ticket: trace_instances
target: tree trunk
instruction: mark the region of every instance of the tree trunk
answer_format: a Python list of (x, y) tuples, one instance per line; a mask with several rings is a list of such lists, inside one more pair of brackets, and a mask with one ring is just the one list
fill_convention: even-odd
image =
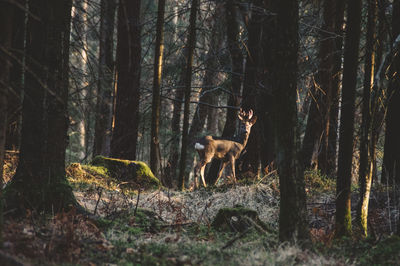
[(140, 78), (141, 68), (141, 36), (140, 11), (141, 1), (136, 1), (120, 0), (118, 12), (118, 29), (116, 62), (117, 84), (114, 127), (111, 142), (111, 155), (116, 158), (132, 160), (136, 160), (136, 152), (139, 121)]
[(193, 62), (194, 52), (196, 41), (196, 22), (198, 6), (199, 4), (198, 0), (192, 0), (191, 11), (190, 9), (189, 29), (188, 46), (188, 55), (186, 65), (185, 91), (184, 114), (182, 137), (181, 155), (179, 169), (178, 184), (178, 188), (182, 190), (185, 188), (185, 175), (187, 151), (188, 140), (189, 118), (189, 109), (191, 89), (192, 69)]
[[(29, 16), (27, 27), (28, 36), (26, 49), (27, 55), (27, 68), (32, 71), (27, 72), (25, 87), (25, 94), (22, 113), (22, 136), (19, 162), (15, 176), (6, 188), (5, 196), (7, 209), (14, 211), (18, 214), (24, 214), (24, 209), (31, 209), (50, 213), (64, 210), (77, 205), (71, 189), (67, 184), (65, 174), (65, 152), (67, 141), (67, 129), (68, 123), (67, 108), (69, 48), (69, 42), (71, 11), (72, 2), (68, 0), (30, 0), (30, 11), (35, 17)], [(41, 65), (36, 64), (41, 61)]]
[(113, 77), (114, 67), (114, 61), (113, 54), (114, 40), (113, 36), (114, 32), (114, 25), (116, 4), (115, 0), (101, 0), (100, 30), (99, 57), (98, 76), (96, 114), (93, 151), (93, 157), (97, 155), (109, 156), (110, 148), (111, 127), (112, 98), (113, 85), (114, 81)]
[(338, 169), (336, 195), (337, 195), (336, 204), (336, 236), (339, 237), (346, 235), (350, 235), (352, 230), (351, 225), (351, 175), (353, 151), (354, 118), (355, 106), (355, 95), (357, 79), (358, 53), (359, 49), (360, 35), (361, 11), (361, 0), (348, 1), (347, 13), (348, 17), (346, 28), (343, 75), (342, 102), (340, 123), (339, 148)]
[[(263, 8), (263, 1), (258, 0), (253, 3), (250, 15), (251, 16), (248, 25), (248, 30), (247, 52), (243, 89), (243, 93), (242, 108), (246, 110), (253, 109), (258, 116), (258, 121), (253, 127), (246, 147), (240, 162), (241, 166), (236, 168), (243, 174), (247, 176), (258, 176), (261, 164), (261, 153), (264, 151), (272, 151), (273, 147), (264, 148), (264, 143), (261, 138), (262, 134), (267, 132), (267, 130), (262, 130), (263, 126), (269, 118), (265, 115), (259, 115), (263, 112), (261, 110), (265, 105), (258, 100), (262, 98), (260, 94), (261, 89), (258, 84), (262, 81), (262, 49), (261, 45), (262, 37), (262, 27), (263, 15), (256, 11), (260, 8)], [(262, 162), (268, 164), (269, 162)]]
[(160, 94), (160, 90), (162, 78), (163, 55), (164, 45), (164, 22), (165, 4), (165, 0), (159, 0), (158, 5), (157, 23), (156, 30), (156, 40), (155, 49), (154, 66), (153, 87), (152, 110), (151, 132), (150, 151), (150, 167), (155, 175), (159, 177), (160, 171), (160, 166), (161, 162), (160, 153), (159, 134), (160, 120), (160, 107), (161, 103)]
[(330, 114), (332, 103), (331, 97), (334, 83), (333, 80), (335, 76), (333, 71), (335, 63), (334, 57), (336, 48), (335, 45), (335, 39), (333, 38), (335, 30), (335, 15), (336, 1), (328, 1), (324, 1), (324, 9), (323, 13), (324, 19), (324, 25), (321, 34), (322, 39), (319, 50), (319, 67), (317, 75), (317, 83), (322, 93), (321, 96), (322, 104), (320, 107), (322, 119), (322, 124), (319, 147), (318, 160), (318, 167), (323, 174), (328, 174), (328, 154), (329, 144)]
[[(279, 177), (280, 191), (279, 238), (280, 241), (287, 241), (304, 240), (309, 238), (307, 218), (306, 200), (304, 182), (304, 176), (298, 153), (300, 143), (297, 116), (296, 97), (298, 65), (297, 66), (299, 41), (298, 38), (298, 1), (283, 0), (276, 3), (277, 18), (272, 20), (276, 26), (273, 47), (264, 47), (264, 51), (270, 48), (275, 55), (269, 60), (273, 60), (274, 68), (269, 68), (266, 74), (266, 81), (272, 81), (268, 85), (268, 89), (273, 98), (273, 107), (272, 118), (275, 131), (275, 144), (276, 160)], [(272, 66), (270, 62), (268, 66)]]
[(327, 162), (327, 174), (332, 177), (336, 176), (337, 147), (338, 133), (338, 122), (340, 89), (342, 64), (343, 28), (344, 19), (345, 1), (343, 0), (337, 0), (335, 9), (335, 35), (336, 33), (335, 42), (334, 59), (332, 87), (331, 94), (331, 107), (329, 121), (329, 134), (328, 139)]
[(10, 70), (10, 80), (11, 90), (8, 94), (8, 108), (7, 113), (8, 120), (6, 136), (6, 149), (13, 150), (17, 150), (19, 147), (21, 128), (20, 122), (21, 120), (22, 98), (24, 59), (24, 52), (25, 30), (26, 29), (25, 16), (26, 12), (20, 7), (26, 5), (26, 0), (19, 0), (17, 3), (21, 6), (13, 5), (13, 18), (12, 25), (13, 23), (12, 44), (12, 55), (15, 59)]
[(374, 55), (375, 29), (377, 10), (377, 0), (368, 0), (368, 16), (365, 55), (364, 72), (362, 111), (362, 120), (360, 132), (360, 152), (359, 175), (360, 197), (357, 210), (357, 220), (358, 224), (363, 231), (364, 236), (367, 236), (367, 227), (368, 207), (370, 192), (372, 181), (373, 166), (372, 161), (373, 154), (371, 153), (370, 138), (372, 137), (371, 126), (371, 90), (373, 87), (374, 63)]
[[(389, 184), (400, 184), (400, 156), (399, 152), (400, 146), (400, 139), (399, 141), (400, 129), (398, 122), (397, 117), (400, 112), (400, 56), (398, 52), (394, 56), (392, 63), (389, 70), (389, 76), (390, 78), (388, 92), (388, 100), (386, 122), (385, 143), (384, 148), (383, 170), (382, 175), (383, 179), (387, 180)], [(393, 2), (392, 25), (392, 43), (400, 36), (400, 0), (396, 0)]]
[[(7, 122), (8, 96), (10, 84), (10, 73), (11, 61), (9, 56), (12, 40), (13, 22), (12, 24), (13, 16), (13, 8), (10, 3), (0, 2), (0, 75), (0, 199), (3, 199), (3, 169), (5, 152), (6, 135), (8, 120)], [(3, 245), (3, 200), (0, 200), (0, 245)]]

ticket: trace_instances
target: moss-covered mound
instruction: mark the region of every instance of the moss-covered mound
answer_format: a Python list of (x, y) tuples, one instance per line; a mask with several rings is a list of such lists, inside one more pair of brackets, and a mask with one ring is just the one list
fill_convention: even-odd
[(212, 223), (212, 227), (217, 230), (222, 231), (242, 232), (252, 227), (260, 231), (272, 231), (268, 226), (268, 225), (261, 221), (258, 214), (255, 210), (245, 208), (241, 206), (237, 206), (233, 208), (223, 208), (219, 210), (217, 214)]
[(133, 161), (110, 158), (105, 157), (101, 156), (96, 156), (93, 160), (90, 165), (95, 167), (105, 174), (111, 176), (119, 181), (126, 182), (130, 187), (134, 187), (144, 189), (152, 189), (160, 187), (161, 185), (160, 181), (156, 178), (147, 164), (143, 162), (139, 161)]

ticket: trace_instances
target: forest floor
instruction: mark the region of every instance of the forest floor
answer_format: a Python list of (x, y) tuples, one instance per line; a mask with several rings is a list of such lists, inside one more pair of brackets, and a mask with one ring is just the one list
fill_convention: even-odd
[[(81, 205), (92, 215), (88, 217), (73, 210), (50, 217), (45, 217), (30, 213), (23, 219), (12, 219), (5, 215), (3, 233), (4, 243), (0, 250), (0, 265), (23, 265), (27, 264), (62, 265), (229, 265), (359, 265), (371, 264), (400, 265), (400, 238), (390, 235), (396, 225), (387, 221), (396, 221), (396, 210), (388, 211), (385, 188), (375, 186), (371, 194), (369, 227), (371, 236), (366, 239), (358, 237), (335, 240), (333, 234), (335, 207), (334, 195), (335, 182), (314, 172), (306, 172), (306, 186), (309, 215), (311, 242), (305, 245), (298, 244), (278, 243), (279, 192), (278, 178), (273, 175), (258, 181), (243, 183), (235, 186), (229, 185), (192, 191), (181, 192), (164, 189), (140, 193), (133, 191), (111, 188), (103, 183), (69, 177), (69, 180), (73, 187), (75, 195)], [(237, 217), (231, 217), (227, 228), (216, 228), (212, 222), (221, 208), (238, 208), (238, 205), (255, 211), (268, 229), (267, 231), (251, 222), (246, 224), (244, 229), (237, 225)], [(14, 166), (12, 161), (8, 161), (7, 176), (11, 176)], [(355, 186), (353, 193), (353, 203), (357, 202), (358, 193)]]

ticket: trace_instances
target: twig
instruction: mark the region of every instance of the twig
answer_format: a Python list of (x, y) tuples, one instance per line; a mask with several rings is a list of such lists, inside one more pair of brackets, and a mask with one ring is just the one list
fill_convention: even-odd
[(92, 214), (96, 215), (97, 210), (98, 206), (99, 203), (102, 195), (102, 191), (103, 191), (102, 187), (98, 187), (98, 199), (96, 203), (95, 210), (94, 208), (94, 213)]
[(139, 202), (140, 194), (141, 191), (139, 187), (138, 191), (137, 200), (134, 212), (134, 216), (136, 216), (137, 211)]

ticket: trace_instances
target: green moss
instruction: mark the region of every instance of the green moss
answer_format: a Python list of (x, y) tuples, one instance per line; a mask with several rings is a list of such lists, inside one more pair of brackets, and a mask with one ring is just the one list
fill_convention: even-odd
[(258, 213), (254, 210), (242, 207), (243, 206), (238, 206), (233, 208), (223, 208), (219, 210), (217, 214), (212, 223), (212, 227), (217, 230), (222, 231), (230, 231), (237, 232), (237, 231), (241, 232), (245, 230), (250, 227), (254, 227), (256, 226), (260, 227), (264, 230), (271, 231), (267, 225), (259, 219)]
[(109, 158), (101, 156), (96, 156), (91, 163), (91, 167), (95, 167), (114, 178), (120, 181), (127, 182), (133, 187), (144, 189), (150, 189), (159, 188), (161, 185), (160, 181), (155, 177), (148, 165), (143, 162), (139, 161), (133, 161), (117, 159), (113, 158)]

